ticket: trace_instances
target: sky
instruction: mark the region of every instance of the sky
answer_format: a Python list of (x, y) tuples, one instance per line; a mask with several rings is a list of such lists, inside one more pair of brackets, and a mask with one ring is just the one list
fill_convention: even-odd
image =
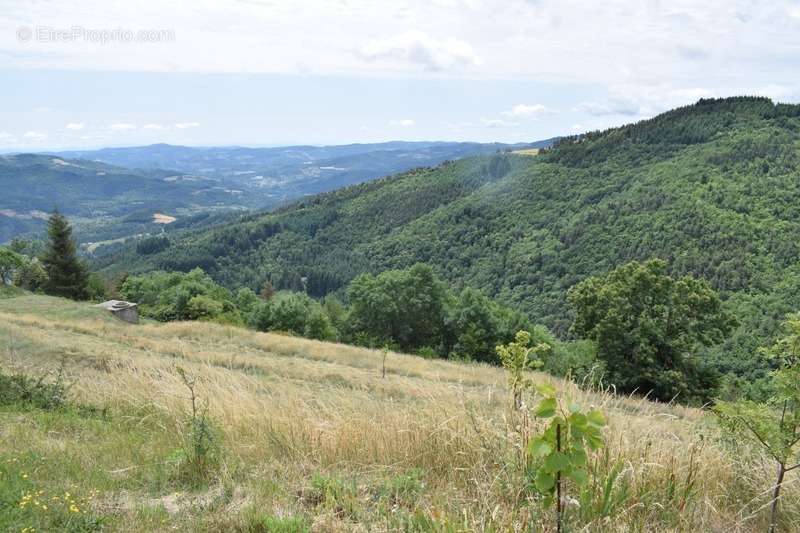
[(0, 151), (31, 151), (153, 144), (276, 146), (290, 144), (337, 144), (399, 140), (533, 141), (633, 122), (706, 97), (757, 93), (782, 102), (800, 102), (800, 0), (671, 0), (609, 0), (602, 2), (563, 0), (129, 0), (0, 0)]

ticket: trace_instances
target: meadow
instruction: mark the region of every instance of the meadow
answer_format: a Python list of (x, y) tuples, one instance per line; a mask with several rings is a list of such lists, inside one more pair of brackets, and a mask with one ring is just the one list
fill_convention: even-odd
[[(541, 428), (536, 418), (511, 410), (504, 369), (481, 364), (451, 362), (353, 347), (200, 322), (125, 324), (88, 304), (50, 297), (14, 293), (0, 299), (0, 371), (6, 375), (19, 373), (52, 381), (61, 367), (68, 388), (66, 405), (52, 410), (14, 403), (0, 405), (0, 529), (12, 531), (438, 531), (555, 531), (552, 510), (543, 508), (526, 481), (522, 464), (522, 442)], [(582, 491), (568, 485), (567, 531), (642, 532), (704, 531), (733, 532), (766, 531), (773, 465), (755, 445), (723, 436), (713, 415), (700, 409), (656, 403), (533, 373), (535, 381), (546, 381), (582, 405), (599, 407), (607, 416), (606, 446), (590, 459), (591, 482)], [(789, 475), (781, 505), (782, 531), (800, 530), (800, 476)], [(190, 386), (194, 389), (203, 430), (210, 430), (201, 464), (191, 460), (199, 425), (191, 420)]]

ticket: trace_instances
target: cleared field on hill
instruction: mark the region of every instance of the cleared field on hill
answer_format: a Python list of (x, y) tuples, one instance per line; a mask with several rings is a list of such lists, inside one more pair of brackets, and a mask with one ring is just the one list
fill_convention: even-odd
[[(5, 373), (20, 371), (36, 376), (64, 361), (72, 406), (55, 412), (0, 405), (0, 516), (0, 529), (21, 530), (25, 527), (91, 530), (98, 519), (106, 529), (124, 531), (537, 531), (554, 529), (551, 510), (543, 513), (535, 499), (526, 495), (520, 464), (519, 421), (511, 417), (503, 370), (482, 365), (452, 363), (389, 353), (383, 378), (381, 352), (251, 331), (207, 323), (125, 324), (89, 305), (36, 295), (0, 299), (0, 365)], [(552, 380), (581, 404), (599, 406), (608, 414), (607, 447), (592, 463), (595, 483), (583, 496), (570, 486), (569, 493), (580, 505), (569, 505), (571, 531), (765, 531), (765, 509), (773, 469), (770, 463), (746, 444), (721, 440), (712, 417), (698, 410), (579, 390), (574, 385)], [(177, 368), (196, 378), (198, 397), (208, 403), (208, 414), (219, 446), (218, 461), (204, 482), (188, 484), (180, 472), (181, 448), (187, 437), (188, 393)], [(800, 528), (800, 488), (796, 477), (789, 477), (782, 506), (784, 531)], [(20, 506), (25, 493), (41, 503)]]

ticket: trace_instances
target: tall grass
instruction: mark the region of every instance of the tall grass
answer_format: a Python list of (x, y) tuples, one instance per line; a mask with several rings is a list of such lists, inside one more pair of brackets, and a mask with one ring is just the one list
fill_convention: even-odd
[[(77, 483), (95, 483), (101, 495), (95, 510), (110, 516), (113, 529), (145, 531), (162, 523), (185, 530), (259, 530), (259, 524), (284, 523), (303, 531), (547, 531), (551, 520), (524, 488), (520, 465), (520, 430), (510, 415), (506, 379), (501, 369), (479, 364), (452, 363), (393, 353), (384, 359), (380, 351), (262, 333), (207, 323), (146, 324), (131, 328), (92, 311), (62, 310), (55, 321), (40, 310), (59, 308), (61, 301), (41, 298), (27, 308), (0, 301), (0, 352), (4, 369), (37, 374), (64, 356), (75, 400), (109, 410), (114, 430), (96, 421), (42, 422), (39, 414), (0, 412), (0, 450), (5, 458), (15, 449), (47, 458), (68, 457), (74, 472), (62, 465), (42, 470), (43, 482), (58, 483), (63, 475)], [(600, 407), (608, 416), (607, 446), (591, 465), (592, 481), (567, 509), (570, 531), (764, 531), (772, 469), (759, 450), (721, 437), (711, 416), (696, 409), (615, 395), (609, 390), (585, 390), (539, 373), (533, 378), (551, 382), (583, 405)], [(222, 446), (219, 467), (203, 489), (177, 496), (191, 488), (176, 486), (170, 473), (173, 450), (188, 439), (186, 388), (177, 367), (194, 377), (196, 396), (208, 401), (207, 415)], [(784, 531), (800, 528), (800, 481), (789, 478), (782, 506)], [(53, 425), (66, 424), (69, 430), (52, 430)]]

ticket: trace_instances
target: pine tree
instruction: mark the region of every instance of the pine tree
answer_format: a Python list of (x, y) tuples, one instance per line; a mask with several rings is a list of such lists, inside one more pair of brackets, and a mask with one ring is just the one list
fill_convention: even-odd
[(72, 229), (64, 216), (56, 210), (50, 217), (48, 223), (48, 230), (49, 242), (46, 250), (40, 259), (48, 275), (49, 279), (45, 287), (45, 292), (52, 295), (65, 297), (77, 300), (84, 300), (88, 298), (88, 272), (85, 266), (77, 257), (75, 241), (72, 237)]

